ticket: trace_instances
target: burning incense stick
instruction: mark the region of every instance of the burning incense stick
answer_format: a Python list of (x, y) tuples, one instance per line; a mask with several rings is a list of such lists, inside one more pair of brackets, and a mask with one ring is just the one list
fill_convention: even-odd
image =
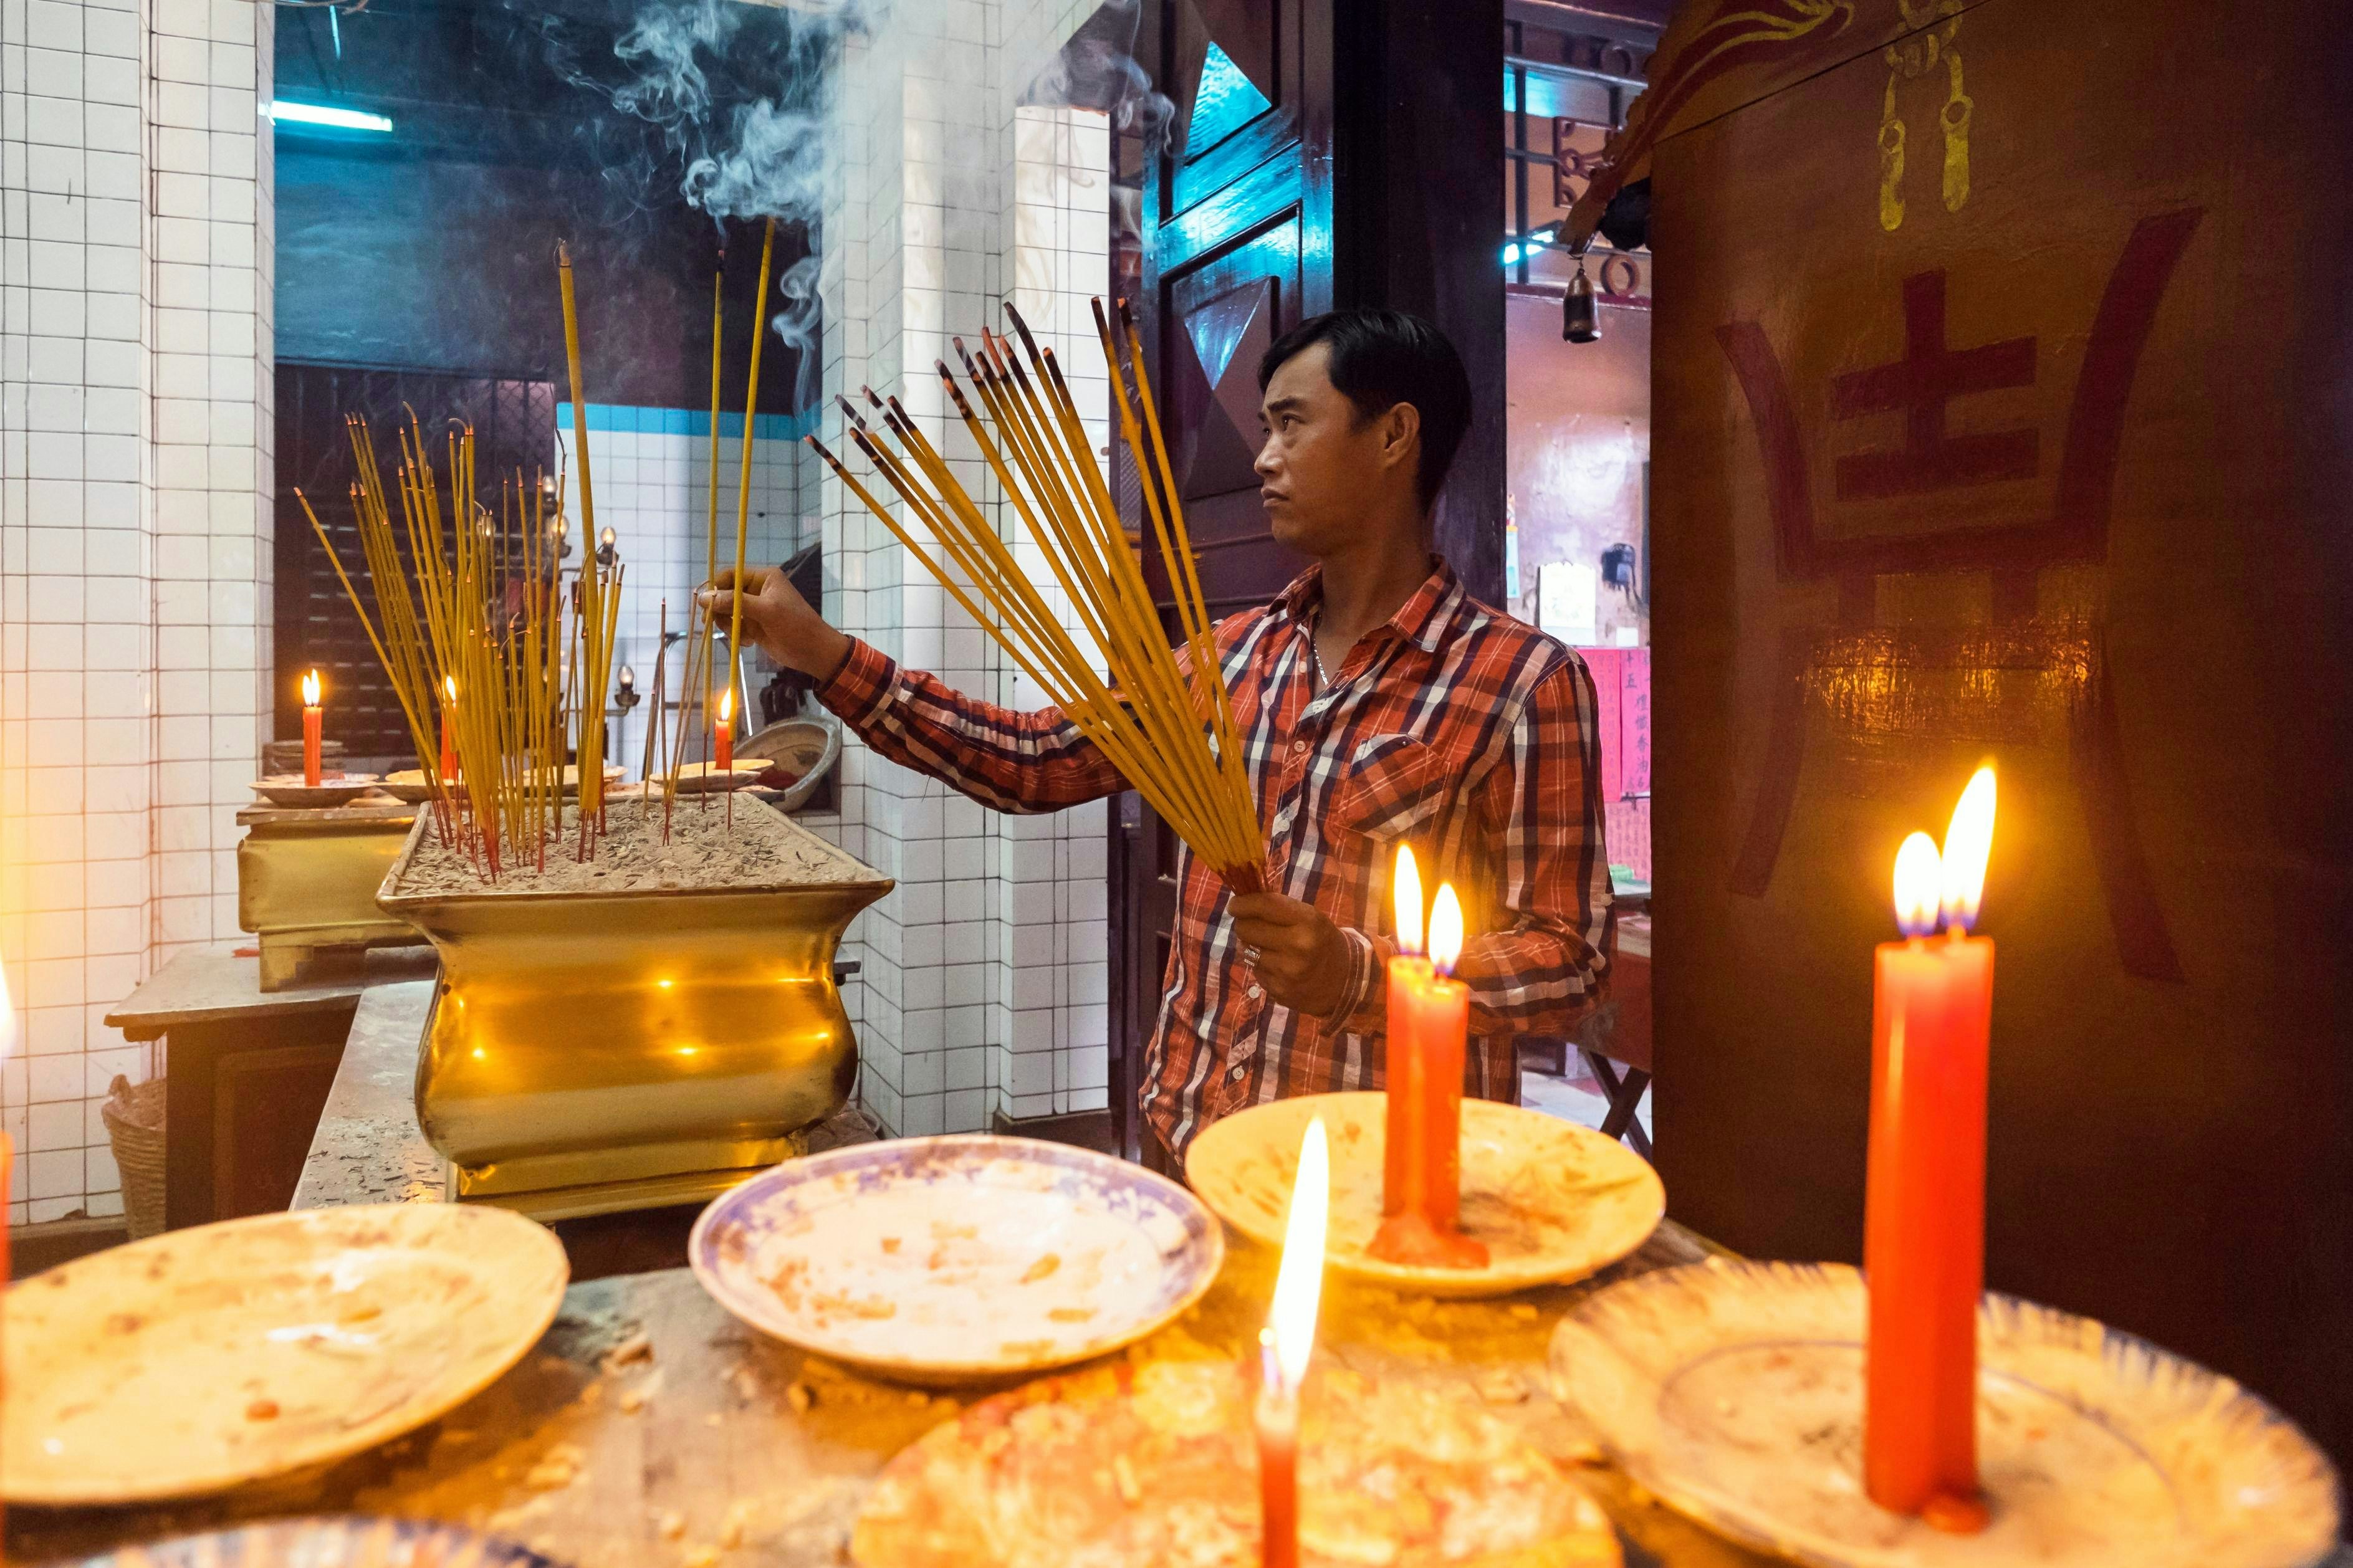
[[(866, 395), (896, 449), (844, 398), (848, 433), (947, 559), (940, 560), (814, 436), (807, 443), (1014, 662), (1232, 888), (1259, 888), (1264, 847), (1222, 669), (1132, 322), (1125, 363), (1098, 303), (1098, 331), (1179, 621), (1182, 652), (1173, 649), (1072, 396), (1050, 349), (1039, 349), (1018, 312), (1007, 308), (1028, 360), (988, 333), (978, 359), (955, 343), (981, 407), (977, 410), (944, 362), (934, 366), (956, 413), (1072, 608), (1076, 630), (1064, 623), (942, 455), (896, 400)], [(1124, 371), (1132, 363), (1155, 456), (1149, 461)]]
[[(729, 698), (729, 714), (742, 701), (740, 649), (742, 591), (748, 549), (748, 516), (759, 381), (765, 335), (766, 290), (771, 274), (776, 221), (772, 216), (765, 222), (761, 263), (754, 297), (754, 330), (740, 452), (736, 527), (730, 627), (727, 641), (729, 667), (723, 689)], [(731, 788), (724, 808), (732, 824), (733, 792)]]
[(765, 330), (766, 290), (771, 272), (776, 221), (772, 216), (766, 221), (755, 301), (753, 338), (740, 456), (733, 582), (739, 590), (731, 595), (731, 620), (727, 644), (729, 658), (727, 689), (735, 691), (740, 682), (741, 590), (748, 549), (748, 519), (757, 395)]

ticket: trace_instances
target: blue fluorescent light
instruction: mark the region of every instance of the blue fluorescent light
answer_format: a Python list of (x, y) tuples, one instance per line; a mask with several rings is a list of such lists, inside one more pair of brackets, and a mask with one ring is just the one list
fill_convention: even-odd
[(1504, 247), (1502, 256), (1503, 263), (1507, 266), (1515, 264), (1521, 260), (1522, 249), (1518, 244), (1513, 243)]
[(393, 121), (387, 117), (351, 110), (285, 100), (272, 100), (269, 110), (273, 121), (317, 125), (349, 130), (388, 133), (394, 130)]

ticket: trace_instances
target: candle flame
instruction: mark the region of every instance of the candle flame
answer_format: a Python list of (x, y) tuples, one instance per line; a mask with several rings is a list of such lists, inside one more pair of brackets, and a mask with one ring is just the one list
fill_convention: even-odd
[(1400, 845), (1397, 857), (1393, 886), (1397, 943), (1401, 954), (1419, 954), (1423, 946), (1423, 898), (1417, 864), (1409, 846)]
[(1895, 858), (1894, 879), (1895, 910), (1900, 931), (1908, 938), (1931, 934), (1936, 929), (1941, 873), (1940, 857), (1935, 842), (1926, 832), (1915, 832), (1905, 839)]
[(1270, 1317), (1274, 1361), (1285, 1393), (1295, 1394), (1303, 1384), (1313, 1351), (1324, 1258), (1329, 1193), (1328, 1152), (1324, 1124), (1320, 1116), (1311, 1120), (1303, 1135)]
[(608, 550), (614, 547), (617, 542), (617, 535), (613, 527), (607, 526), (601, 531), (599, 541), (601, 546)]
[(1459, 901), (1450, 883), (1441, 883), (1432, 907), (1430, 925), (1429, 946), (1431, 962), (1439, 973), (1451, 975), (1459, 959), (1463, 941), (1463, 920)]
[(718, 708), (718, 721), (723, 726), (730, 724), (732, 720), (733, 686), (723, 692)]
[(1940, 899), (1942, 917), (1948, 931), (1966, 931), (1972, 928), (1978, 914), (1994, 824), (1997, 791), (1994, 769), (1989, 763), (1977, 770), (1954, 810), (1943, 847)]
[(445, 675), (443, 685), (446, 701), (453, 705), (458, 701), (458, 689), (453, 676)]
[(318, 707), (321, 700), (321, 684), (318, 671), (314, 668), (302, 678), (301, 685), (303, 704), (307, 707)]

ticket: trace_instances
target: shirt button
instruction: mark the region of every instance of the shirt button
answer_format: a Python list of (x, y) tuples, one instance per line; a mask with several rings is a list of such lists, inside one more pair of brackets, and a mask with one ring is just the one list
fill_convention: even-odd
[(1294, 755), (1303, 754), (1308, 750), (1308, 743), (1303, 740), (1298, 740), (1293, 742), (1293, 751)]
[(1246, 996), (1250, 999), (1255, 1001), (1262, 995), (1262, 988), (1254, 983), (1247, 988)]
[(1240, 1081), (1246, 1076), (1246, 1067), (1241, 1064), (1237, 1064), (1229, 1069), (1228, 1076), (1230, 1081)]

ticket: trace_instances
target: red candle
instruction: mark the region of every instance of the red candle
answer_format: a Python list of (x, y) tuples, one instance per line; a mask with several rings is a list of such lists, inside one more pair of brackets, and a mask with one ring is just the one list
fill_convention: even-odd
[(1329, 1197), (1328, 1147), (1321, 1117), (1311, 1120), (1303, 1137), (1268, 1325), (1261, 1332), (1261, 1386), (1253, 1415), (1259, 1458), (1261, 1507), (1261, 1563), (1264, 1568), (1298, 1568), (1298, 1463), (1300, 1394), (1312, 1355), (1324, 1256)]
[(314, 669), (304, 677), (301, 684), (303, 701), (303, 781), (307, 787), (317, 788), (322, 782), (322, 712), (320, 705), (321, 690), (318, 672)]
[(458, 692), (454, 678), (445, 675), (443, 688), (445, 700), (442, 707), (440, 729), (439, 781), (445, 786), (457, 778), (458, 767), (453, 738), (454, 710), (458, 701)]
[(1400, 1043), (1400, 1025), (1407, 1021), (1412, 984), (1434, 976), (1435, 971), (1423, 955), (1423, 903), (1417, 861), (1409, 846), (1400, 845), (1395, 862), (1392, 893), (1398, 955), (1388, 962), (1386, 973), (1388, 1034), (1385, 1086), (1388, 1092), (1386, 1113), (1384, 1215), (1393, 1215), (1400, 1210), (1411, 1176), (1408, 1167), (1416, 1141), (1415, 1096), (1399, 1093), (1409, 1069)]
[(1441, 886), (1431, 913), (1430, 958), (1412, 955), (1421, 937), (1419, 876), (1409, 848), (1400, 848), (1395, 881), (1400, 955), (1388, 963), (1388, 981), (1384, 1220), (1368, 1248), (1370, 1255), (1389, 1262), (1424, 1267), (1480, 1268), (1489, 1260), (1486, 1247), (1459, 1231), (1461, 1107), (1468, 1027), (1468, 986), (1450, 978), (1462, 935), (1459, 903), (1450, 886)]
[[(10, 1278), (9, 1224), (14, 1149), (4, 1129), (0, 1131), (0, 1288)], [(16, 1023), (4, 960), (0, 962), (0, 1064), (4, 1064), (16, 1042)], [(0, 1401), (5, 1401), (5, 1384), (0, 1384)]]
[[(1299, 1415), (1296, 1397), (1285, 1397), (1262, 1371), (1261, 1391), (1253, 1415), (1259, 1454), (1263, 1568), (1296, 1568), (1298, 1549), (1296, 1460)], [(1271, 1363), (1273, 1355), (1271, 1344), (1262, 1342), (1262, 1361)]]
[(716, 754), (716, 770), (723, 774), (731, 772), (733, 767), (733, 742), (732, 724), (733, 685), (723, 694), (719, 705), (715, 732)]
[(1976, 1463), (1977, 1311), (1982, 1289), (1988, 1055), (1994, 943), (1967, 933), (1978, 912), (1994, 815), (1995, 776), (1989, 767), (1977, 773), (1957, 807), (1942, 855), (1925, 833), (1910, 836), (1896, 858), (1894, 893), (1904, 941), (1881, 944), (1876, 951), (1873, 1073), (1864, 1256), (1869, 1291), (1863, 1468), (1866, 1493), (1880, 1506), (1960, 1533), (1981, 1529), (1986, 1521)]

